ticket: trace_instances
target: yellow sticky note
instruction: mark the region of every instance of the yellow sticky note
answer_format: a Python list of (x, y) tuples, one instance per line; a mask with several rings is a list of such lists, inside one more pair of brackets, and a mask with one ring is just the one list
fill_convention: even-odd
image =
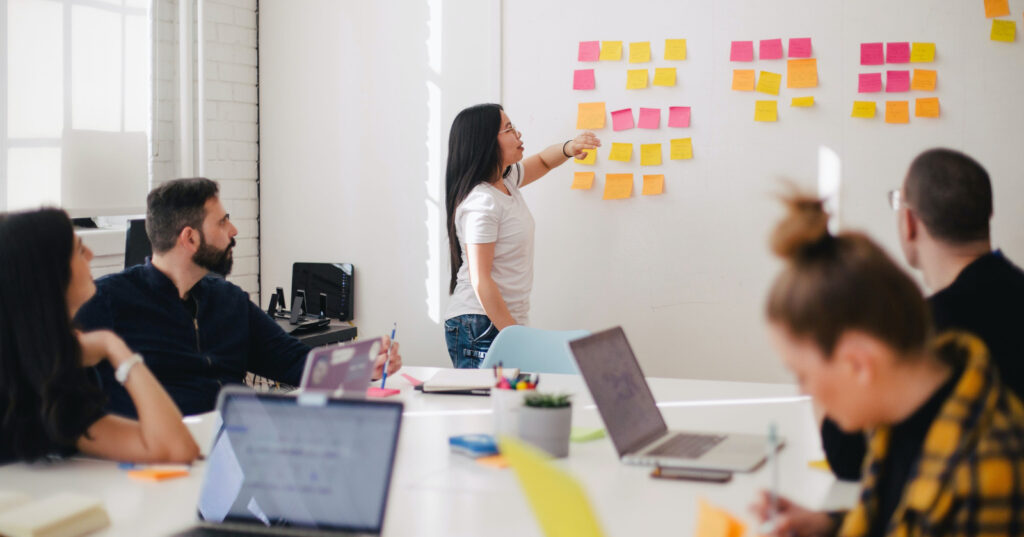
[(787, 65), (787, 88), (808, 88), (817, 87), (818, 83), (817, 64), (817, 60), (813, 58), (808, 59), (802, 59), (788, 60)]
[(602, 41), (600, 53), (599, 60), (605, 60), (616, 61), (621, 60), (622, 54), (622, 41)]
[(547, 456), (535, 448), (513, 438), (501, 436), (499, 443), (501, 453), (513, 469), (545, 537), (600, 537), (604, 535), (596, 516), (583, 488), (574, 477), (547, 461)]
[(752, 70), (737, 69), (733, 71), (732, 89), (740, 91), (753, 91), (755, 88), (755, 70)]
[(670, 142), (670, 160), (679, 160), (692, 159), (693, 157), (692, 138), (684, 138), (682, 139), (672, 139)]
[(1008, 4), (1008, 0), (985, 0), (984, 2), (986, 17), (989, 18), (1005, 16), (1010, 15), (1010, 9)]
[(793, 97), (791, 103), (791, 107), (812, 107), (814, 104), (814, 96), (808, 96), (806, 97)]
[(761, 71), (759, 79), (757, 84), (756, 91), (774, 95), (778, 95), (781, 82), (781, 74)]
[(813, 460), (808, 462), (808, 466), (809, 468), (823, 471), (831, 473), (831, 468), (826, 459), (821, 459), (819, 460)]
[(575, 172), (573, 182), (570, 189), (588, 190), (592, 188), (595, 178), (595, 172)]
[(627, 70), (627, 84), (626, 89), (642, 89), (648, 86), (648, 69), (638, 69), (636, 70)]
[(645, 166), (662, 165), (662, 159), (661, 144), (641, 144), (641, 165)]
[(628, 143), (612, 143), (611, 151), (609, 155), (609, 160), (627, 162), (631, 161), (632, 149), (632, 144)]
[(911, 89), (916, 90), (931, 91), (935, 90), (937, 73), (935, 70), (930, 70), (914, 69), (913, 72), (911, 84)]
[(644, 175), (643, 180), (642, 195), (646, 196), (653, 195), (659, 195), (663, 193), (664, 189), (664, 174), (658, 174), (656, 175)]
[(676, 86), (676, 68), (656, 68), (653, 83), (656, 86)]
[(665, 39), (665, 51), (664, 60), (686, 60), (687, 48), (686, 39)]
[(934, 61), (935, 51), (935, 43), (920, 43), (916, 42), (912, 44), (910, 61), (913, 63), (930, 62)]
[(715, 507), (703, 499), (699, 499), (696, 531), (694, 533), (694, 537), (740, 537), (745, 533), (746, 526), (726, 510)]
[(854, 101), (851, 117), (858, 118), (875, 118), (876, 103), (872, 101)]
[(909, 101), (887, 101), (886, 106), (885, 123), (909, 123)]
[(607, 200), (614, 199), (625, 199), (631, 197), (633, 184), (633, 174), (606, 174), (605, 187), (603, 199)]
[(579, 103), (578, 110), (577, 129), (600, 129), (605, 127), (605, 102), (592, 102), (590, 103)]
[(1014, 42), (1015, 38), (1015, 32), (1016, 26), (1015, 21), (1009, 20), (993, 20), (992, 25), (990, 38), (994, 41), (1007, 42)]
[(940, 117), (940, 105), (938, 97), (932, 97), (930, 98), (918, 98), (915, 102), (915, 117), (930, 118), (936, 118)]
[(595, 148), (590, 150), (585, 151), (585, 157), (582, 159), (577, 158), (573, 160), (578, 164), (592, 165), (596, 163), (597, 152)]
[(631, 42), (629, 45), (629, 63), (638, 63), (649, 62), (651, 58), (651, 51), (650, 42)]
[(755, 115), (754, 120), (758, 122), (777, 122), (777, 101), (771, 100), (760, 100), (755, 102)]

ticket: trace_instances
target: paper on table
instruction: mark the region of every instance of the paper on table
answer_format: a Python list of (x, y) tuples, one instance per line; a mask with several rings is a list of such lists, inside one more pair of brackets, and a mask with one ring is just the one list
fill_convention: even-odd
[(645, 129), (656, 129), (660, 128), (660, 109), (656, 108), (640, 108), (638, 127)]
[(753, 41), (733, 41), (731, 45), (730, 60), (736, 62), (752, 62), (754, 58), (753, 47)]
[(579, 41), (578, 61), (598, 61), (600, 57), (601, 46), (599, 41)]
[(692, 159), (693, 157), (692, 138), (684, 138), (682, 139), (674, 139), (670, 140), (670, 160), (681, 160)]
[(579, 190), (587, 190), (592, 189), (595, 178), (595, 172), (575, 172), (573, 182), (570, 189)]
[(911, 84), (911, 90), (935, 91), (937, 72), (933, 70), (914, 69)]
[(890, 42), (886, 44), (886, 63), (908, 63), (910, 60), (910, 42)]
[(987, 18), (1006, 16), (1010, 15), (1010, 9), (1008, 4), (1008, 0), (984, 0), (985, 12)]
[(884, 56), (883, 43), (880, 42), (876, 43), (861, 43), (861, 65), (880, 65), (884, 64)]
[(791, 103), (791, 107), (812, 107), (814, 104), (814, 96), (807, 96), (805, 97), (793, 97)]
[(634, 120), (631, 108), (622, 109), (611, 112), (613, 129), (615, 131), (625, 130), (634, 128)]
[(641, 144), (641, 166), (653, 166), (662, 164), (661, 143), (656, 144)]
[(789, 43), (789, 51), (788, 58), (810, 58), (812, 55), (812, 43), (811, 38), (790, 38)]
[(759, 41), (759, 56), (760, 60), (783, 59), (783, 47), (781, 39), (769, 39)]
[(627, 162), (631, 161), (632, 149), (632, 143), (612, 143), (612, 145), (609, 156), (609, 160)]
[(578, 90), (590, 90), (595, 88), (595, 78), (593, 69), (582, 69), (580, 70), (574, 70), (574, 76), (573, 89)]
[[(594, 428), (584, 427), (572, 427), (570, 436), (570, 440), (573, 442), (579, 443), (591, 441), (605, 437), (606, 435), (605, 429), (598, 427)], [(650, 177), (645, 175), (644, 177)]]
[(599, 59), (613, 61), (621, 60), (622, 52), (622, 41), (603, 41), (601, 42)]
[(653, 85), (670, 87), (676, 85), (676, 68), (656, 68), (653, 81)]
[(777, 101), (771, 100), (759, 100), (755, 102), (755, 115), (754, 120), (757, 122), (777, 122)]
[(395, 389), (391, 389), (376, 387), (369, 387), (366, 392), (367, 397), (378, 398), (382, 398), (391, 396), (399, 394), (401, 390)]
[(644, 175), (643, 180), (642, 195), (646, 196), (663, 194), (664, 188), (664, 174), (657, 174), (655, 175)]
[(1014, 42), (1015, 38), (1015, 21), (1009, 20), (993, 20), (991, 30), (990, 39), (994, 41), (1005, 42)]
[(129, 471), (128, 476), (134, 479), (146, 481), (161, 481), (188, 476), (190, 472), (188, 468), (165, 468), (155, 467)]
[(499, 454), (500, 455), (494, 455), (479, 457), (474, 460), (478, 465), (499, 469), (503, 469), (509, 467), (509, 462), (505, 457)]
[(686, 39), (665, 39), (665, 49), (664, 60), (685, 60), (687, 55), (687, 46)]
[(886, 106), (885, 123), (909, 123), (909, 101), (887, 101)]
[(649, 62), (651, 59), (651, 51), (650, 42), (631, 42), (629, 45), (629, 63), (640, 63)]
[(683, 107), (677, 106), (669, 107), (669, 112), (668, 127), (678, 127), (685, 128), (690, 126), (691, 108), (687, 106)]
[[(778, 95), (781, 82), (781, 74), (763, 71), (761, 71), (758, 82), (756, 87), (756, 91), (774, 95)], [(800, 62), (804, 60), (796, 60)]]
[(881, 73), (861, 73), (859, 76), (858, 93), (869, 93), (882, 91), (882, 78)]
[(935, 51), (935, 43), (922, 43), (916, 42), (912, 44), (910, 60), (913, 63), (931, 62), (934, 61)]
[(744, 534), (746, 527), (740, 520), (724, 509), (715, 507), (703, 499), (699, 499), (697, 521), (695, 537), (740, 537)]
[(930, 98), (917, 98), (915, 104), (915, 117), (930, 118), (936, 118), (940, 117), (940, 103), (938, 97), (932, 97)]
[(817, 64), (817, 59), (796, 59), (787, 61), (787, 88), (808, 88), (817, 87), (818, 83)]
[(617, 199), (625, 199), (631, 197), (633, 182), (633, 174), (606, 174), (604, 194), (602, 198), (606, 200)]
[(831, 473), (831, 468), (826, 459), (821, 459), (819, 460), (813, 460), (808, 462), (808, 467), (814, 469), (823, 471)]
[(910, 87), (910, 72), (906, 70), (902, 70), (898, 71), (887, 71), (885, 92), (902, 92), (909, 91)]
[(583, 159), (577, 158), (573, 160), (578, 164), (592, 165), (596, 163), (596, 159), (597, 153), (596, 149), (585, 150), (585, 155)]
[(413, 386), (419, 386), (423, 384), (423, 381), (402, 372), (401, 376), (408, 382)]
[(648, 70), (646, 69), (627, 70), (627, 82), (626, 89), (642, 89), (648, 87)]
[(739, 91), (753, 91), (755, 88), (755, 70), (734, 70), (733, 72), (732, 89)]
[(875, 118), (876, 103), (872, 101), (854, 101), (851, 117), (858, 118)]
[(605, 102), (592, 102), (590, 103), (579, 103), (578, 110), (577, 129), (600, 129), (605, 127)]

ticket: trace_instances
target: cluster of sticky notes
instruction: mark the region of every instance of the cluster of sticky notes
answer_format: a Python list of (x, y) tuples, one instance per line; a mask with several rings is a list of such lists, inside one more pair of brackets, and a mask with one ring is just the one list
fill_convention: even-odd
[[(577, 58), (579, 62), (620, 61), (623, 57), (624, 42), (620, 41), (579, 41)], [(657, 86), (671, 87), (676, 85), (677, 72), (675, 67), (655, 67), (652, 82), (649, 69), (631, 69), (627, 71), (626, 89), (645, 89), (650, 85)], [(647, 63), (652, 61), (652, 47), (649, 41), (628, 43), (628, 63)], [(686, 39), (665, 39), (663, 59), (672, 61), (685, 60), (687, 55)], [(573, 90), (594, 90), (596, 86), (595, 69), (575, 69), (573, 75)]]
[[(661, 109), (640, 107), (638, 115), (638, 120), (634, 121), (635, 117), (632, 108), (627, 108), (611, 112), (613, 132), (636, 128), (647, 129), (659, 129), (661, 125)], [(690, 106), (670, 106), (667, 125), (670, 127), (685, 128), (690, 127), (691, 110)]]
[(935, 44), (922, 42), (898, 42), (888, 43), (877, 42), (873, 43), (862, 43), (860, 48), (861, 58), (860, 65), (882, 65), (888, 63), (926, 63), (934, 61), (935, 53)]
[[(896, 93), (914, 91), (936, 91), (937, 70), (920, 68), (888, 70), (884, 72), (858, 73), (858, 93)], [(864, 66), (891, 64), (924, 63), (933, 62), (935, 57), (935, 44), (919, 42), (875, 42), (860, 44), (860, 64)], [(885, 122), (894, 124), (909, 123), (909, 101), (898, 100), (885, 102)], [(916, 98), (915, 105), (915, 117), (932, 118), (939, 117), (938, 97)], [(872, 101), (859, 101), (854, 101), (851, 117), (869, 119), (876, 116), (876, 103)]]
[[(813, 53), (811, 38), (790, 38), (788, 58), (786, 65), (786, 88), (795, 89), (814, 88), (818, 86), (817, 60), (812, 57)], [(731, 89), (735, 91), (753, 91), (770, 95), (779, 96), (782, 83), (782, 73), (767, 70), (745, 69), (733, 69)], [(782, 38), (760, 40), (758, 44), (758, 59), (763, 60), (781, 60), (786, 57)], [(754, 41), (733, 41), (730, 48), (730, 62), (754, 62)], [(756, 100), (754, 120), (760, 122), (774, 122), (778, 120), (778, 110), (777, 101)], [(811, 107), (815, 104), (813, 96), (793, 97), (791, 107)]]
[(1011, 20), (1000, 20), (995, 18), (1011, 15), (1008, 0), (984, 0), (985, 16), (993, 19), (990, 34), (991, 41), (1007, 42), (1011, 43), (1015, 41), (1016, 25), (1015, 21)]
[[(634, 174), (630, 173), (607, 173), (605, 176), (605, 185), (603, 195), (604, 200), (627, 199), (632, 197), (634, 178)], [(643, 182), (641, 191), (641, 195), (646, 196), (651, 196), (664, 194), (665, 179), (663, 174), (643, 174), (642, 177)], [(574, 181), (574, 188), (577, 188)], [(591, 188), (593, 183), (591, 179)], [(660, 160), (660, 153), (658, 157)]]

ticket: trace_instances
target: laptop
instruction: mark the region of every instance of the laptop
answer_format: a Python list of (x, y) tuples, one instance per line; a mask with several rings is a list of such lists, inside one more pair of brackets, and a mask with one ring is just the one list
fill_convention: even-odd
[(310, 536), (381, 535), (403, 412), (401, 402), (332, 399), (321, 393), (294, 395), (255, 392), (241, 387), (228, 387), (221, 391), (217, 407), (223, 422), (210, 453), (198, 504), (199, 524), (177, 536), (220, 536), (243, 535)]
[(380, 352), (382, 343), (378, 337), (362, 341), (341, 343), (313, 349), (308, 354), (300, 385), (303, 392), (327, 392), (333, 397), (356, 398), (365, 398), (370, 383), (373, 370), (373, 361)]
[(709, 432), (688, 432), (670, 431), (662, 417), (636, 358), (621, 327), (615, 327), (568, 343), (621, 460), (629, 464), (702, 468), (747, 472), (754, 469), (765, 460), (768, 438), (762, 435), (724, 434)]

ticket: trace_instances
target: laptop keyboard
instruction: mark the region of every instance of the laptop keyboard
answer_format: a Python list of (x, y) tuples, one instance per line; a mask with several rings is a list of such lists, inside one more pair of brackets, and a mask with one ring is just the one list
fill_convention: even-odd
[(695, 459), (698, 458), (724, 440), (727, 437), (723, 435), (705, 435), (685, 433), (679, 433), (672, 437), (667, 441), (645, 454), (647, 456), (666, 456)]

